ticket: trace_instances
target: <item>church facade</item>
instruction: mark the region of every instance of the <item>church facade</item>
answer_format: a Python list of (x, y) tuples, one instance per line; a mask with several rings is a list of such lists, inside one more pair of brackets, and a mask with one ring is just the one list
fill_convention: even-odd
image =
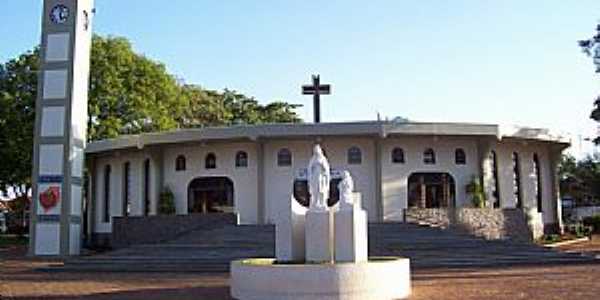
[[(560, 224), (560, 212), (557, 167), (562, 151), (570, 145), (568, 141), (543, 129), (504, 127), (496, 125), (450, 123), (377, 122), (300, 124), (282, 124), (191, 129), (127, 136), (90, 143), (86, 149), (86, 161), (89, 175), (86, 211), (89, 234), (106, 234), (112, 231), (112, 218), (116, 216), (144, 216), (157, 214), (160, 194), (168, 189), (172, 193), (177, 214), (224, 212), (237, 213), (240, 224), (255, 224), (274, 223), (279, 213), (287, 207), (292, 195), (300, 202), (307, 202), (306, 169), (314, 142), (319, 142), (332, 167), (332, 188), (342, 170), (348, 170), (354, 178), (355, 190), (362, 194), (362, 206), (367, 210), (369, 222), (402, 222), (407, 208), (473, 207), (469, 186), (475, 179), (481, 179), (487, 207), (535, 209), (546, 228)], [(332, 199), (336, 198), (335, 188), (332, 189)]]

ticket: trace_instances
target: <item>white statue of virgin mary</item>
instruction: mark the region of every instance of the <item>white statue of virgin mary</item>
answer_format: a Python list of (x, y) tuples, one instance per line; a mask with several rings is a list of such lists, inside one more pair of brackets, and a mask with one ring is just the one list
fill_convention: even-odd
[(338, 187), (340, 198), (340, 209), (345, 210), (353, 208), (354, 202), (353, 196), (354, 184), (352, 177), (349, 171), (345, 170), (342, 174), (342, 180), (339, 182)]
[(327, 211), (328, 209), (327, 201), (329, 197), (330, 170), (330, 166), (319, 144), (315, 144), (313, 148), (313, 155), (310, 160), (307, 172), (308, 177), (309, 191), (311, 198), (309, 208), (311, 210)]

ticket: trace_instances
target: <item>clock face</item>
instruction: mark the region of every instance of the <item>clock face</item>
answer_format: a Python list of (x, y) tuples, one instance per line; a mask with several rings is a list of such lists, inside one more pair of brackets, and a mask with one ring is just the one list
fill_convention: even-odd
[(50, 13), (50, 17), (52, 22), (56, 24), (62, 24), (66, 22), (69, 16), (69, 11), (68, 7), (59, 4), (53, 7)]

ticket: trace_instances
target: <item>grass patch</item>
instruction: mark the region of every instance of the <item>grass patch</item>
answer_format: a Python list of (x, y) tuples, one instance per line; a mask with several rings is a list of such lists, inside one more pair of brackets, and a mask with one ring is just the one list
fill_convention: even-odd
[(565, 233), (564, 235), (552, 234), (548, 234), (541, 237), (537, 242), (542, 245), (547, 245), (566, 241), (575, 240), (586, 236), (584, 236), (576, 235), (578, 234)]
[(20, 246), (27, 245), (28, 243), (28, 238), (23, 236), (13, 235), (0, 235), (0, 248), (7, 248), (16, 246)]

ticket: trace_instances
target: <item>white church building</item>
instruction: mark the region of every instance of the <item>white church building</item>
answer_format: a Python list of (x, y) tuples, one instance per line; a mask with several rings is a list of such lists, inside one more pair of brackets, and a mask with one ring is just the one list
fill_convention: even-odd
[[(340, 171), (348, 169), (354, 178), (356, 191), (362, 193), (362, 203), (370, 222), (404, 222), (407, 208), (456, 208), (473, 206), (467, 187), (475, 178), (482, 180), (486, 198), (486, 206), (492, 208), (525, 208), (537, 211), (545, 228), (556, 228), (560, 223), (560, 212), (557, 167), (561, 153), (569, 145), (569, 141), (544, 129), (539, 129), (478, 124), (450, 123), (429, 123), (375, 121), (369, 122), (252, 125), (190, 129), (126, 136), (89, 143), (86, 149), (86, 161), (89, 174), (87, 212), (87, 234), (109, 234), (112, 229), (112, 217), (156, 215), (160, 192), (168, 188), (173, 194), (177, 214), (201, 214), (213, 212), (231, 212), (237, 214), (240, 224), (269, 224), (274, 222), (279, 212), (286, 209), (292, 196), (306, 203), (305, 169), (315, 142), (320, 143), (332, 167), (332, 187)], [(332, 202), (337, 197), (335, 187), (332, 191)]]

